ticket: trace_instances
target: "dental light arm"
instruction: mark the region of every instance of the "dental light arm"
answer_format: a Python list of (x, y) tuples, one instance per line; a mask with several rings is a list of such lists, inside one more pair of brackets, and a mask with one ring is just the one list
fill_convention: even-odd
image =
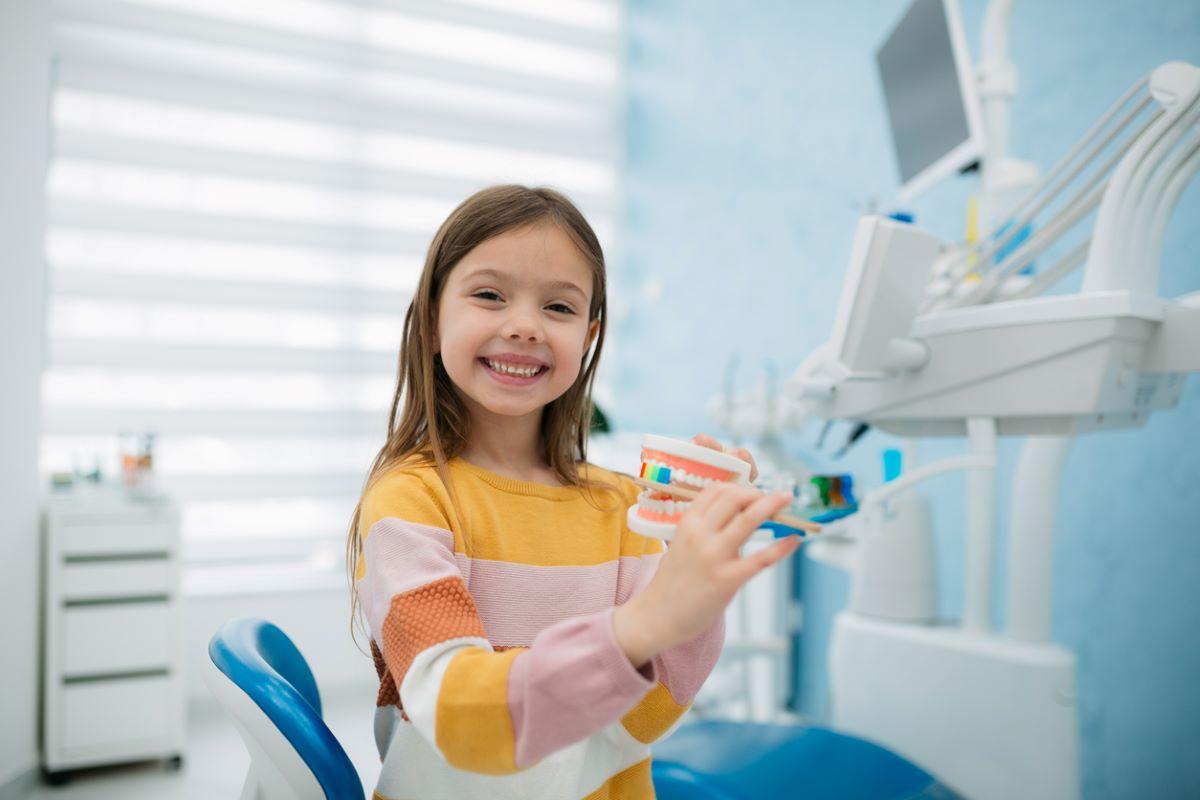
[(1079, 174), (1086, 165), (1103, 149), (1139, 114), (1151, 103), (1151, 97), (1146, 97), (1133, 109), (1100, 141), (1095, 144), (1070, 174), (1051, 186), (1079, 155), (1149, 81), (1148, 75), (1134, 85), (1093, 125), (1076, 146), (1047, 173), (1022, 200), (1013, 207), (1002, 220), (1015, 220), (1002, 235), (999, 230), (1006, 222), (1000, 223), (963, 252), (949, 267), (950, 276), (958, 280), (970, 271), (973, 258), (986, 264), (1004, 247)]
[(1150, 233), (1148, 247), (1143, 251), (1143, 256), (1156, 274), (1161, 270), (1162, 249), (1167, 225), (1183, 191), (1190, 181), (1200, 169), (1200, 133), (1193, 132), (1188, 143), (1179, 149), (1179, 153), (1187, 153), (1186, 157), (1170, 177), (1161, 193), (1161, 198), (1149, 226)]
[(1147, 244), (1135, 226), (1140, 205), (1145, 202), (1156, 203), (1159, 197), (1147, 195), (1147, 187), (1154, 175), (1183, 136), (1200, 118), (1200, 69), (1182, 62), (1171, 62), (1156, 69), (1151, 79), (1150, 92), (1166, 111), (1139, 141), (1118, 168), (1100, 211), (1083, 291), (1126, 290), (1151, 294), (1156, 293), (1157, 265), (1151, 268), (1141, 258), (1145, 251), (1133, 249), (1134, 245), (1144, 248)]
[[(1200, 119), (1200, 70), (1183, 62), (1169, 62), (1135, 84), (1093, 125), (1081, 140), (1005, 218), (1007, 230), (996, 229), (960, 254), (945, 271), (950, 277), (925, 304), (925, 309), (958, 308), (990, 302), (1007, 278), (1030, 264), (1099, 207), (1087, 259), (1090, 264), (1084, 290), (1124, 289), (1149, 294), (1156, 292), (1162, 239), (1170, 212), (1196, 168), (1189, 159), (1195, 147), (1195, 128)], [(1036, 234), (1000, 261), (996, 256), (1089, 169), (1091, 173)], [(1054, 265), (1055, 281), (1083, 262), (1074, 253)], [(1030, 297), (1053, 282), (1035, 279), (1036, 288), (1024, 287), (1017, 296)], [(973, 270), (983, 278), (967, 289), (964, 282)]]

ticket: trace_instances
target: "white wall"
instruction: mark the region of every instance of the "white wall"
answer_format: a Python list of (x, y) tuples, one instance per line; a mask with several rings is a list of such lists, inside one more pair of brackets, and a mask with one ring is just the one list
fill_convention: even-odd
[(37, 478), (38, 382), (43, 357), (44, 306), (43, 230), (49, 72), (49, 3), (38, 0), (6, 0), (0, 11), (0, 510), (0, 687), (0, 791), (36, 766), (37, 648), (38, 482)]
[[(199, 668), (207, 654), (207, 645), (214, 632), (225, 622), (236, 617), (250, 616), (266, 619), (283, 630), (301, 651), (313, 672), (322, 695), (339, 690), (362, 691), (364, 709), (369, 710), (378, 686), (371, 659), (360, 652), (351, 642), (348, 590), (321, 588), (283, 592), (234, 594), (225, 596), (188, 596), (184, 605), (184, 637), (187, 690), (191, 703), (207, 703), (210, 696), (202, 680)], [(368, 647), (366, 640), (360, 635), (361, 646)]]

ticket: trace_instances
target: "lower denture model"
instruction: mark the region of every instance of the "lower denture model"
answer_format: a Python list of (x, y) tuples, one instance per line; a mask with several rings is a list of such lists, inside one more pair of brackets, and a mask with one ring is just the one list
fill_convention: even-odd
[[(711, 483), (728, 482), (750, 487), (750, 465), (740, 458), (689, 442), (655, 435), (646, 435), (643, 440), (642, 464), (639, 476), (643, 480), (698, 492)], [(641, 535), (667, 540), (673, 535), (677, 523), (692, 502), (652, 489), (647, 489), (639, 494), (636, 505), (628, 509), (627, 522), (630, 529)]]

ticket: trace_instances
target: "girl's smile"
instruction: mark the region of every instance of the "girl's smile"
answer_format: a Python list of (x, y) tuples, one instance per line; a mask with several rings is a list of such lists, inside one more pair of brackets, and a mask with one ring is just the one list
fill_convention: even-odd
[(482, 357), (478, 360), (493, 378), (502, 383), (515, 386), (527, 386), (536, 382), (550, 370), (550, 366), (535, 358), (531, 358), (512, 353), (505, 353), (490, 357)]

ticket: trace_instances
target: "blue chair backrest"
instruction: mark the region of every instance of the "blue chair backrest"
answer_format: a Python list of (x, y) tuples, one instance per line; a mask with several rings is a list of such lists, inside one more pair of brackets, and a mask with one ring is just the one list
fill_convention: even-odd
[(364, 793), (357, 771), (336, 738), (322, 719), (320, 697), (314, 677), (303, 656), (284, 632), (264, 619), (242, 618), (229, 621), (220, 628), (209, 643), (209, 655), (216, 667), (244, 692), (263, 712), (292, 746), (311, 771), (329, 800), (362, 800)]

